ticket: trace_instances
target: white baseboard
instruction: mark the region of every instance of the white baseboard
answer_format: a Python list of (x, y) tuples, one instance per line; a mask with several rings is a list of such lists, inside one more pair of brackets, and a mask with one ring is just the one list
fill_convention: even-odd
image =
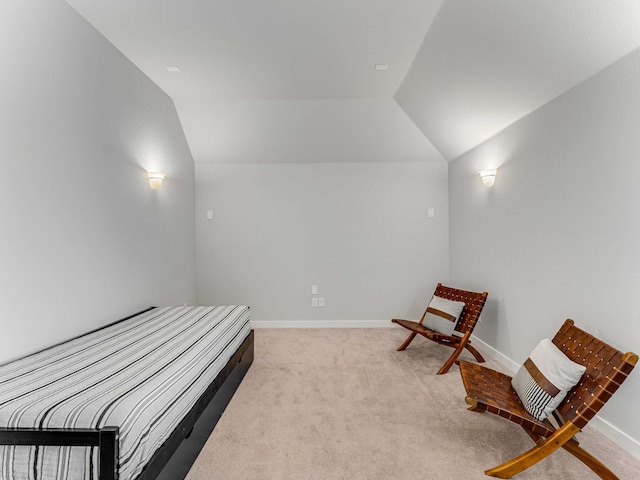
[(288, 321), (284, 320), (252, 320), (251, 323), (253, 329), (270, 328), (390, 328), (398, 326), (388, 319), (386, 320), (292, 320)]
[(640, 442), (625, 433), (599, 416), (596, 416), (590, 420), (589, 424), (596, 430), (601, 433), (626, 451), (636, 458), (640, 460)]
[[(589, 425), (594, 429), (615, 443), (636, 458), (640, 459), (640, 442), (625, 433), (598, 415), (590, 420)], [(517, 371), (520, 365), (508, 357), (486, 343), (472, 335), (472, 339), (475, 344), (481, 346), (481, 352), (487, 357), (497, 361), (513, 374)]]
[(471, 335), (472, 341), (475, 345), (481, 344), (481, 353), (492, 359), (497, 361), (506, 368), (507, 368), (512, 375), (519, 369), (520, 365), (502, 353), (497, 350), (474, 335)]

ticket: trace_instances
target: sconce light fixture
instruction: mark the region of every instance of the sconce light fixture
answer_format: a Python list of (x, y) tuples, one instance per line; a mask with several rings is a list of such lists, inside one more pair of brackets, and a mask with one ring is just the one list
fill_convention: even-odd
[(166, 174), (157, 172), (147, 172), (148, 179), (150, 184), (151, 188), (155, 190), (161, 187), (166, 176)]
[(497, 171), (497, 169), (493, 168), (495, 169), (489, 169), (481, 170), (479, 173), (483, 183), (486, 187), (490, 187), (494, 185)]

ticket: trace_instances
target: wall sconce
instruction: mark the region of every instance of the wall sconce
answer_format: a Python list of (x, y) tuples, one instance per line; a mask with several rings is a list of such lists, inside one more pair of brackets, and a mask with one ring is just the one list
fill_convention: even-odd
[(486, 187), (490, 187), (494, 185), (497, 171), (497, 169), (493, 168), (495, 169), (489, 169), (481, 170), (479, 173), (483, 183)]
[(155, 190), (161, 187), (166, 176), (166, 174), (157, 172), (147, 172), (148, 179), (150, 184), (151, 188)]

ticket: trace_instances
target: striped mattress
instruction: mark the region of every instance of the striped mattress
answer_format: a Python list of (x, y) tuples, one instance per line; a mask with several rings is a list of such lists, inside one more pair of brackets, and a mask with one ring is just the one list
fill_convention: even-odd
[[(98, 428), (106, 426), (120, 427), (120, 480), (134, 479), (222, 369), (250, 332), (249, 308), (245, 306), (216, 306), (212, 307), (172, 307), (156, 308), (124, 321), (0, 367), (0, 428)], [(97, 448), (70, 447), (0, 446), (0, 480), (55, 480), (97, 479)]]

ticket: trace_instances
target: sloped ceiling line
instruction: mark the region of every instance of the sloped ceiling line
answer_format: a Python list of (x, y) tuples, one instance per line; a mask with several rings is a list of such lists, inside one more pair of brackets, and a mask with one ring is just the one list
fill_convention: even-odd
[[(433, 161), (452, 160), (501, 131), (509, 125), (640, 47), (640, 1), (616, 0), (615, 7), (600, 0), (482, 0), (400, 0), (243, 0), (135, 0), (66, 0), (147, 75), (173, 98), (196, 162), (349, 161), (381, 161), (390, 160)], [(389, 63), (389, 71), (374, 71), (375, 63)], [(393, 98), (406, 114), (384, 102)], [(164, 67), (178, 65), (181, 73), (167, 72)]]

